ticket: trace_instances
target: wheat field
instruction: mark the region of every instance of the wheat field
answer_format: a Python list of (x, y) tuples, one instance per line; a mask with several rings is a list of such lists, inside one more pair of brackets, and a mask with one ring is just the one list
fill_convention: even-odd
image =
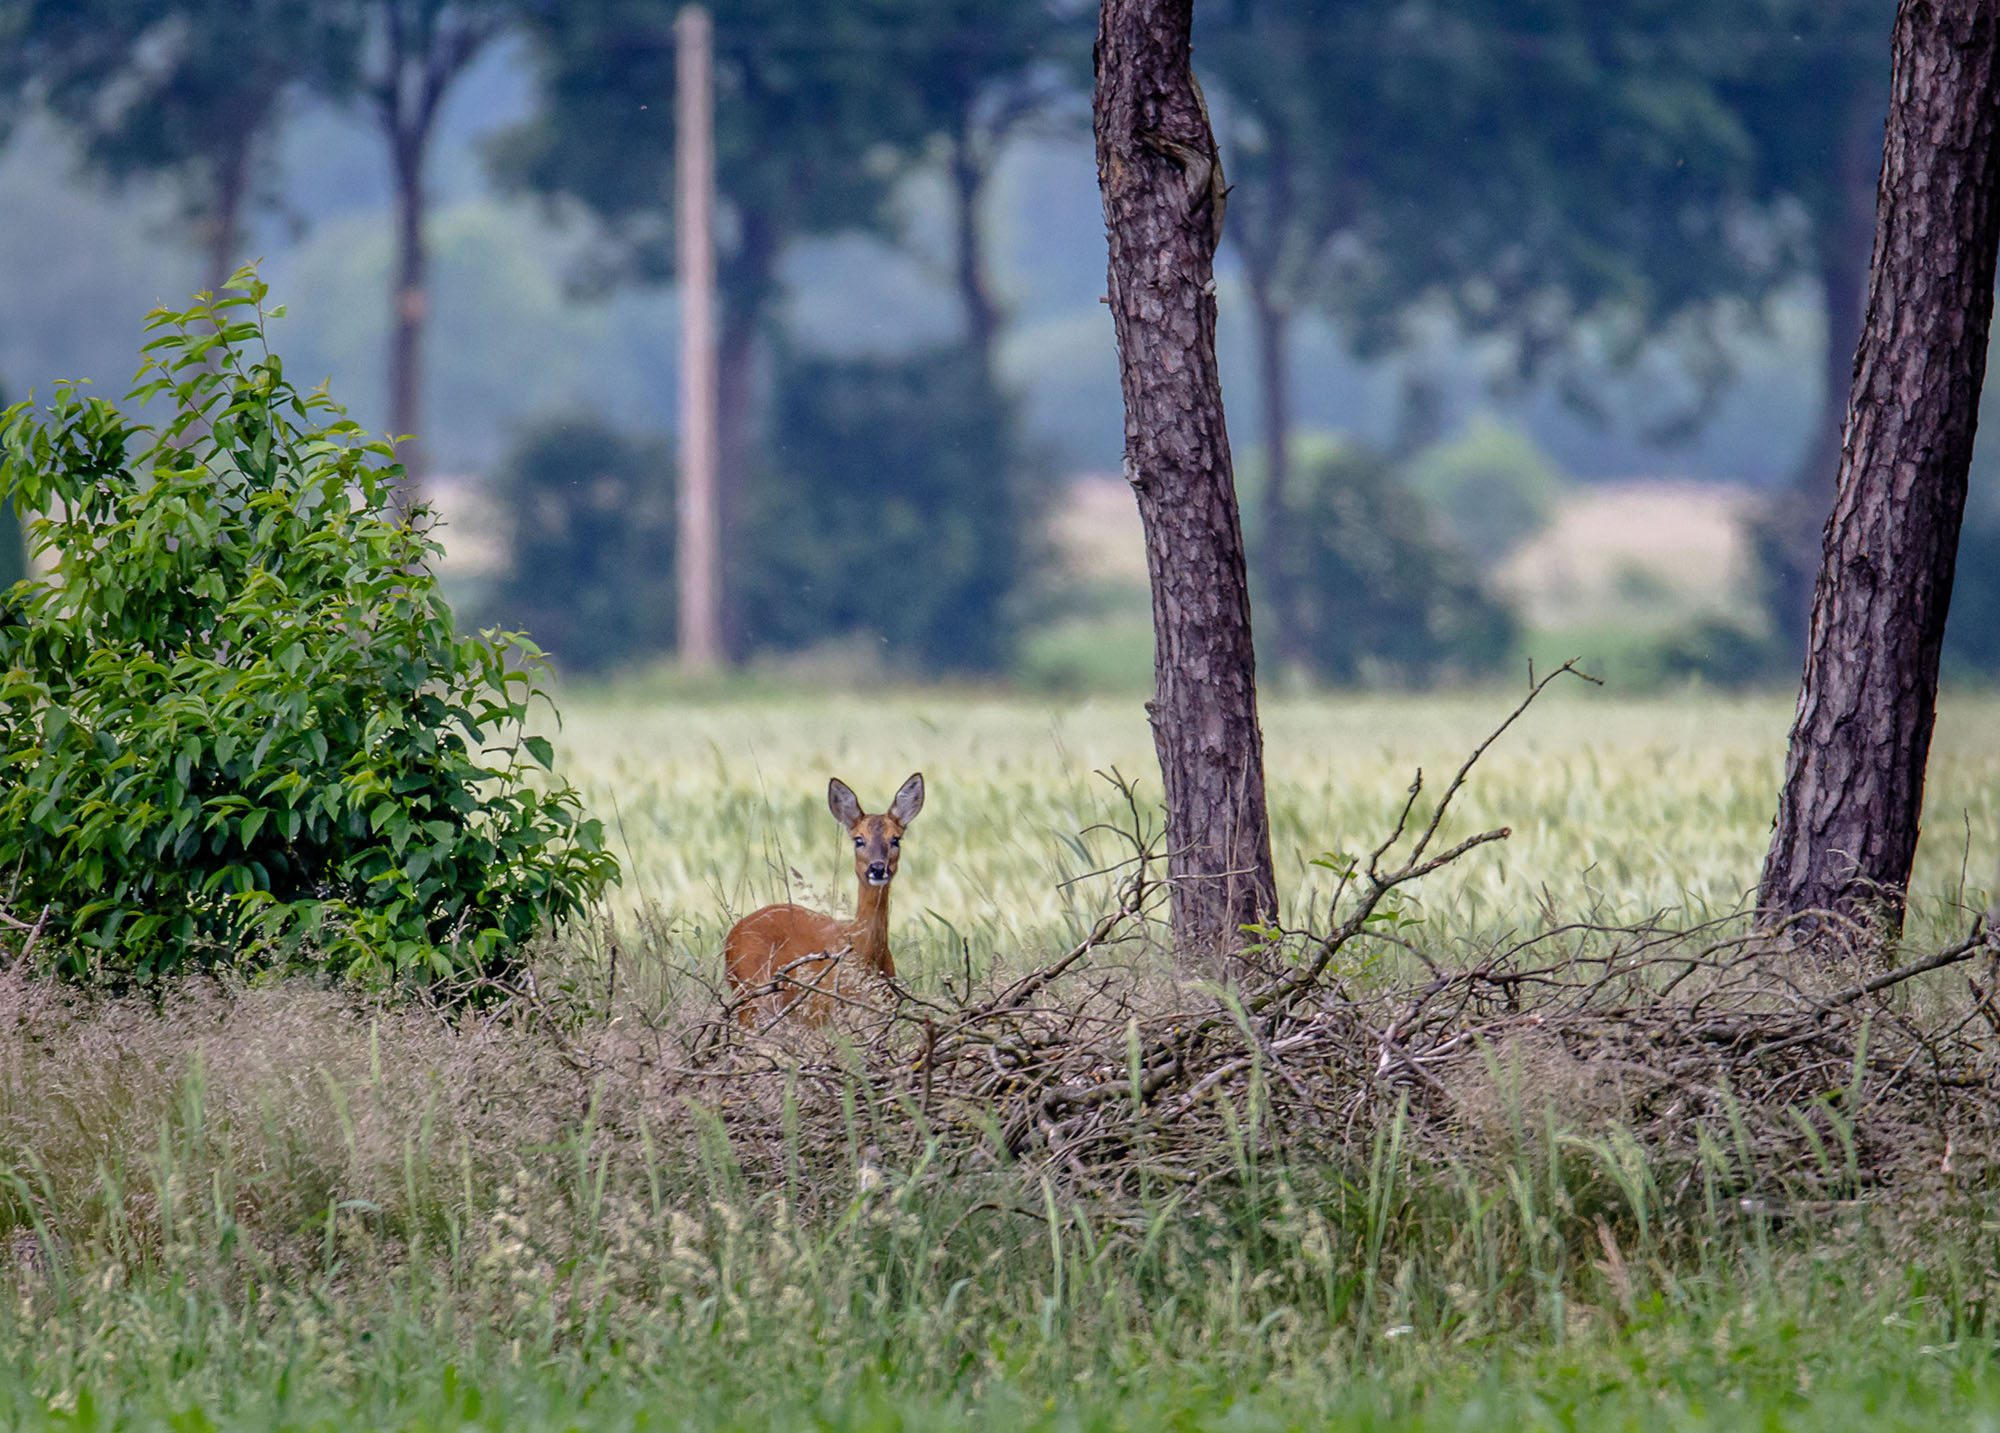
[[(559, 738), (562, 764), (606, 823), (627, 875), (615, 909), (652, 914), (678, 959), (699, 961), (735, 916), (770, 900), (797, 899), (845, 910), (853, 899), (851, 865), (824, 804), (827, 777), (842, 777), (875, 810), (913, 769), (926, 773), (929, 801), (909, 838), (896, 893), (898, 950), (940, 956), (1025, 960), (1066, 941), (1101, 909), (1115, 877), (1090, 874), (1125, 851), (1101, 826), (1132, 821), (1110, 772), (1135, 781), (1144, 814), (1157, 820), (1158, 774), (1142, 703), (1136, 698), (1056, 704), (1018, 696), (912, 690), (885, 696), (831, 692), (697, 701), (627, 694), (569, 697)], [(1700, 693), (1628, 700), (1577, 685), (1548, 692), (1485, 755), (1453, 808), (1446, 834), (1509, 826), (1511, 839), (1429, 879), (1415, 908), (1434, 944), (1488, 938), (1558, 917), (1702, 919), (1739, 909), (1754, 886), (1765, 850), (1791, 712), (1783, 698)], [(1274, 845), (1288, 925), (1321, 923), (1332, 878), (1314, 857), (1369, 848), (1386, 835), (1419, 770), (1429, 799), (1519, 700), (1520, 692), (1495, 690), (1437, 696), (1329, 695), (1267, 699), (1262, 712)], [(1946, 700), (1937, 725), (1907, 938), (1918, 944), (1963, 927), (1963, 907), (1983, 907), (2000, 855), (2000, 697), (1968, 695)]]

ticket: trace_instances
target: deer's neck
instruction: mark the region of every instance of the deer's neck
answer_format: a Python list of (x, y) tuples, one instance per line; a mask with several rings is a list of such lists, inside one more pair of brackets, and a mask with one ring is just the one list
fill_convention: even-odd
[(874, 886), (864, 879), (859, 882), (855, 916), (850, 926), (854, 955), (862, 963), (882, 976), (894, 979), (895, 970), (888, 942), (889, 904), (889, 885)]

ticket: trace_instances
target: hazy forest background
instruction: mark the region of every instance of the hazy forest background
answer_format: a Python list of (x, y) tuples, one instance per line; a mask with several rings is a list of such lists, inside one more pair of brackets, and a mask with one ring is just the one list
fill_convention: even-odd
[[(1233, 189), (1220, 259), (1222, 357), (1267, 673), (1347, 684), (1424, 685), (1580, 654), (1621, 687), (1791, 683), (1871, 239), (1892, 4), (1589, 5), (1520, 0), (1444, 8), (1223, 2), (1199, 7), (1196, 51)], [(322, 379), (370, 430), (389, 430), (398, 190), (379, 89), (389, 63), (372, 12), (404, 13), (447, 59), (420, 170), (426, 240), (418, 435), (461, 618), (528, 627), (569, 677), (641, 668), (671, 654), (677, 310), (670, 253), (672, 6), (625, 0), (543, 6), (212, 3), (107, 6), (79, 45), (81, 6), (7, 5), (7, 140), (0, 166), (0, 383), (15, 398), (70, 376), (122, 393), (139, 318), (252, 258), (289, 312), (275, 339), (295, 378)], [(1144, 687), (1152, 642), (1136, 518), (1117, 474), (1123, 434), (1087, 108), (1089, 12), (1065, 4), (752, 3), (717, 5), (726, 397), (742, 395), (725, 558), (728, 641), (742, 663), (812, 675), (1006, 678), (1049, 691)], [(1990, 441), (1976, 460), (1946, 671), (1963, 682), (2000, 670), (2000, 482)]]

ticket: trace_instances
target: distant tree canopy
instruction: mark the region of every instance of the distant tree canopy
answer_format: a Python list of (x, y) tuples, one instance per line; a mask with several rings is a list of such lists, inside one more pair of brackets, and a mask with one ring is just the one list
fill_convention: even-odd
[(669, 651), (675, 632), (673, 458), (666, 441), (628, 437), (591, 416), (551, 418), (528, 431), (511, 449), (495, 483), (494, 496), (506, 514), (512, 547), (508, 569), (488, 600), (489, 617), (506, 630), (525, 630), (565, 674), (598, 674)]
[(1013, 415), (988, 382), (976, 350), (959, 345), (898, 359), (841, 360), (785, 354), (779, 364), (771, 449), (751, 495), (744, 598), (745, 623), (755, 643), (787, 650), (844, 634), (878, 638), (890, 665), (965, 673), (998, 670), (1011, 656), (1013, 625), (1009, 602), (1026, 562), (1025, 495), (1011, 460)]
[[(800, 582), (822, 599), (863, 586), (863, 569), (829, 566), (836, 553), (866, 564), (862, 537), (876, 513), (835, 513), (829, 492), (866, 502), (871, 484), (854, 479), (856, 465), (870, 465), (893, 501), (926, 484), (919, 509), (952, 534), (969, 523), (987, 525), (981, 583), (1008, 591), (1021, 574), (992, 566), (1023, 549), (1019, 534), (989, 526), (1016, 517), (1013, 415), (992, 384), (990, 352), (999, 321), (978, 236), (977, 205), (999, 136), (1042, 93), (1031, 84), (1040, 0), (997, 6), (934, 6), (914, 0), (857, 7), (839, 0), (721, 0), (711, 7), (715, 24), (717, 179), (722, 210), (717, 274), (723, 309), (718, 348), (725, 629), (738, 655), (768, 641), (788, 646), (866, 618), (870, 629), (955, 667), (978, 666), (1008, 644), (1003, 631), (976, 640), (963, 622), (951, 641), (924, 611), (955, 601), (951, 579), (889, 612), (838, 601), (825, 615), (803, 610)], [(680, 5), (662, 0), (586, 0), (541, 11), (531, 22), (543, 108), (493, 150), (502, 179), (533, 192), (580, 201), (600, 222), (584, 275), (602, 283), (671, 278), (673, 22)], [(967, 310), (966, 351), (904, 364), (824, 364), (810, 370), (836, 386), (809, 399), (798, 386), (808, 360), (786, 357), (766, 414), (755, 412), (757, 352), (773, 334), (783, 254), (805, 236), (860, 231), (895, 237), (890, 198), (899, 181), (930, 156), (933, 140), (944, 142), (956, 184), (955, 282)], [(809, 553), (767, 550), (787, 511), (815, 511), (831, 525)], [(909, 383), (940, 385), (903, 413)], [(920, 457), (934, 472), (904, 475), (897, 465)], [(935, 473), (956, 469), (965, 481), (945, 484)]]
[[(1254, 335), (1272, 497), (1247, 546), (1269, 601), (1261, 613), (1289, 660), (1304, 661), (1301, 602), (1283, 584), (1303, 567), (1307, 495), (1290, 466), (1293, 322), (1308, 311), (1329, 317), (1358, 354), (1391, 357), (1446, 318), (1509, 377), (1546, 382), (1588, 406), (1598, 378), (1639, 356), (1678, 359), (1685, 382), (1660, 386), (1660, 426), (1697, 424), (1731, 369), (1727, 335), (1755, 323), (1772, 293), (1813, 291), (1827, 314), (1822, 411), (1795, 502), (1776, 508), (1762, 540), (1774, 611), (1796, 624), (1830, 489), (1873, 221), (1894, 0), (1202, 0), (1194, 49), (1231, 186), (1223, 235)], [(420, 430), (425, 147), (451, 80), (503, 33), (524, 37), (538, 103), (487, 149), (504, 184), (590, 213), (594, 235), (572, 276), (585, 287), (671, 279), (673, 24), (682, 0), (0, 0), (0, 134), (39, 104), (101, 178), (166, 177), (180, 193), (212, 287), (239, 259), (246, 213), (282, 193), (272, 144), (295, 94), (374, 104), (400, 203), (393, 427)], [(739, 655), (755, 642), (750, 521), (780, 471), (810, 477), (772, 385), (786, 254), (805, 238), (858, 232), (903, 241), (897, 201), (912, 174), (943, 183), (942, 228), (923, 236), (963, 312), (965, 341), (991, 383), (1008, 309), (981, 218), (1003, 148), (1030, 123), (1082, 126), (1092, 4), (1067, 0), (714, 0), (720, 212), (722, 508), (727, 624)], [(1021, 449), (1011, 433), (984, 463), (998, 481)]]
[(1325, 305), (1367, 352), (1398, 347), (1412, 312), (1442, 300), (1465, 329), (1509, 338), (1518, 363), (1529, 368), (1572, 352), (1581, 319), (1595, 319), (1602, 335), (1635, 343), (1702, 319), (1715, 298), (1762, 295), (1786, 270), (1766, 236), (1746, 228), (1755, 140), (1720, 88), (1733, 62), (1718, 52), (1721, 26), (1741, 27), (1741, 6), (1659, 0), (1485, 0), (1387, 7), (1351, 0), (1233, 0), (1212, 8), (1197, 51), (1228, 115), (1232, 240), (1248, 265), (1270, 269), (1291, 303)]
[(1378, 357), (1406, 346), (1415, 321), (1448, 317), (1462, 333), (1499, 340), (1509, 378), (1550, 380), (1587, 404), (1591, 378), (1651, 350), (1676, 354), (1692, 384), (1678, 417), (1692, 421), (1729, 371), (1719, 335), (1788, 276), (1791, 256), (1753, 193), (1753, 138), (1720, 89), (1735, 64), (1719, 28), (1740, 23), (1737, 6), (1700, 0), (1485, 0), (1383, 7), (1360, 0), (1231, 0), (1209, 8), (1197, 50), (1221, 118), (1231, 195), (1226, 237), (1241, 263), (1255, 335), (1271, 487), (1253, 553), (1268, 579), (1279, 654), (1304, 662), (1303, 608), (1285, 576), (1303, 563), (1304, 513), (1289, 476), (1290, 318), (1308, 308), (1332, 316), (1356, 352)]
[(0, 17), (0, 118), (13, 101), (32, 95), (76, 138), (86, 167), (114, 183), (160, 174), (173, 179), (205, 256), (204, 285), (218, 290), (238, 261), (245, 213), (254, 201), (277, 198), (271, 153), (285, 95), (302, 87), (340, 94), (352, 78), (360, 31), (349, 4), (287, 0), (176, 0), (168, 5), (136, 0), (10, 0)]

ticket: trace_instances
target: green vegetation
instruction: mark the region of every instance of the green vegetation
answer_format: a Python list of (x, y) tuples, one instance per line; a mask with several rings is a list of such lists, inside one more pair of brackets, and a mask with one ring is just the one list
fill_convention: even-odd
[(718, 1135), (681, 1145), (626, 1104), (641, 1093), (619, 1079), (579, 1080), (529, 1028), (453, 1036), (415, 1018), (354, 1019), (327, 998), (289, 989), (147, 1013), (103, 1006), (70, 1023), (71, 1050), (36, 1043), (55, 1016), (11, 984), (0, 1087), (0, 1148), (12, 1165), (0, 1203), (16, 1232), (0, 1276), (0, 1415), (10, 1427), (235, 1428), (1183, 1428), (1908, 1427), (2000, 1409), (1989, 1283), (1996, 1242), (1970, 1203), (1900, 1221), (1866, 1204), (1774, 1223), (1698, 1206), (1667, 1221), (1617, 1143), (1542, 1126), (1512, 1158), (1428, 1165), (1380, 1130), (1346, 1170), (1243, 1170), (1252, 1190), (1154, 1194), (1118, 1210), (1070, 1200), (1027, 1172), (946, 1180), (915, 1156), (751, 1188)]
[[(1738, 1207), (1720, 1153), (1708, 1164), (1655, 1163), (1533, 1069), (1468, 1092), (1472, 1137), (1450, 1158), (1386, 1122), (1356, 1129), (1344, 1160), (1314, 1167), (1266, 1163), (1249, 1141), (1231, 1177), (1195, 1192), (1164, 1178), (1120, 1201), (1081, 1197), (1029, 1165), (943, 1171), (914, 1116), (851, 1087), (851, 1112), (755, 1150), (661, 1093), (655, 1058), (714, 1007), (715, 946), (728, 911), (791, 891), (841, 907), (852, 894), (819, 794), (829, 770), (873, 790), (922, 761), (933, 798), (898, 882), (897, 955), (920, 993), (957, 978), (961, 961), (1017, 969), (1046, 955), (1100, 904), (1112, 876), (1057, 887), (1099, 864), (1093, 824), (1117, 803), (1093, 768), (1146, 769), (1144, 716), (1132, 704), (1050, 707), (971, 695), (696, 697), (654, 690), (570, 703), (561, 759), (632, 850), (614, 987), (604, 941), (580, 932), (536, 957), (539, 998), (460, 1025), (294, 983), (250, 992), (190, 983), (160, 1005), (62, 998), (15, 971), (0, 978), (0, 1413), (11, 1427), (977, 1428), (1977, 1427), (2000, 1416), (1991, 1272), (1999, 1257), (1977, 1150), (1911, 1188), (1856, 1185), (1833, 1146), (1835, 1198)], [(1580, 691), (1535, 710), (1481, 768), (1453, 830), (1510, 821), (1514, 840), (1426, 880), (1402, 933), (1445, 955), (1570, 911), (1626, 918), (1666, 902), (1691, 918), (1735, 900), (1754, 873), (1788, 712), (1778, 700), (1625, 701)], [(1496, 697), (1277, 700), (1266, 715), (1279, 845), (1289, 861), (1381, 832), (1417, 764), (1436, 772), (1493, 721)], [(1959, 871), (1993, 869), (2000, 707), (1983, 698), (1943, 710), (1913, 943), (1955, 928)], [(1151, 979), (1148, 955), (1108, 952), (1096, 978)], [(1254, 1133), (1255, 1094), (1230, 1095)]]
[(1525, 432), (1484, 416), (1475, 419), (1459, 434), (1421, 450), (1404, 465), (1404, 480), (1432, 506), (1449, 538), (1489, 568), (1521, 543), (1548, 525), (1568, 483)]
[[(628, 876), (613, 900), (625, 918), (646, 920), (650, 937), (637, 966), (710, 962), (730, 919), (768, 901), (803, 898), (843, 909), (853, 899), (851, 862), (837, 844), (822, 801), (828, 774), (884, 794), (920, 764), (933, 797), (897, 882), (896, 940), (921, 982), (957, 968), (961, 935), (979, 958), (1025, 964), (1076, 939), (1115, 889), (1110, 876), (1083, 880), (1115, 847), (1077, 834), (1122, 815), (1118, 793), (1096, 773), (1116, 770), (1137, 778), (1142, 796), (1158, 801), (1153, 744), (1141, 703), (1128, 699), (1051, 703), (974, 692), (758, 691), (735, 695), (650, 684), (565, 700), (560, 762), (591, 810), (603, 812)], [(1545, 913), (1632, 921), (1663, 911), (1692, 922), (1739, 908), (1764, 855), (1793, 703), (1787, 698), (1693, 692), (1639, 700), (1591, 690), (1554, 691), (1483, 762), (1445, 829), (1451, 839), (1502, 824), (1514, 834), (1498, 848), (1429, 879), (1416, 893), (1436, 945), (1532, 927)], [(1475, 691), (1433, 695), (1267, 696), (1262, 708), (1274, 842), (1288, 913), (1325, 900), (1333, 882), (1310, 858), (1379, 838), (1419, 767), (1433, 780), (1454, 768), (1515, 694)], [(1942, 703), (1926, 788), (1925, 842), (1918, 856), (1909, 940), (1919, 947), (1949, 939), (2000, 858), (2000, 705), (1966, 695)]]
[(777, 373), (776, 430), (782, 436), (752, 490), (744, 540), (731, 554), (740, 575), (745, 646), (787, 652), (831, 639), (856, 640), (878, 650), (864, 669), (880, 664), (907, 672), (989, 673), (1004, 670), (1013, 651), (1012, 599), (1029, 568), (1028, 497), (1013, 449), (1010, 409), (976, 352), (959, 344), (896, 359), (835, 359), (788, 356)]
[(425, 565), (435, 552), (420, 508), (406, 521), (393, 513), (401, 472), (386, 444), (367, 441), (324, 392), (299, 393), (265, 343), (264, 288), (248, 270), (234, 279), (242, 295), (155, 315), (132, 407), (158, 400), (171, 414), (157, 429), (134, 423), (111, 404), (60, 386), (41, 416), (27, 403), (8, 409), (0, 436), (0, 481), (24, 510), (49, 572), (13, 588), (0, 643), (0, 860), (13, 874), (8, 900), (47, 921), (58, 964), (69, 973), (146, 978), (190, 966), (308, 959), (351, 976), (434, 975), (484, 968), (543, 926), (589, 908), (617, 869), (568, 785), (533, 778), (553, 757), (547, 741), (522, 730), (538, 693), (532, 651), (501, 635), (460, 638)]
[(676, 469), (668, 443), (629, 437), (597, 419), (582, 415), (539, 423), (515, 442), (494, 489), (510, 530), (506, 571), (485, 605), (503, 629), (524, 631), (546, 651), (557, 653), (564, 673), (594, 673), (664, 654), (674, 644), (677, 597), (674, 579)]

